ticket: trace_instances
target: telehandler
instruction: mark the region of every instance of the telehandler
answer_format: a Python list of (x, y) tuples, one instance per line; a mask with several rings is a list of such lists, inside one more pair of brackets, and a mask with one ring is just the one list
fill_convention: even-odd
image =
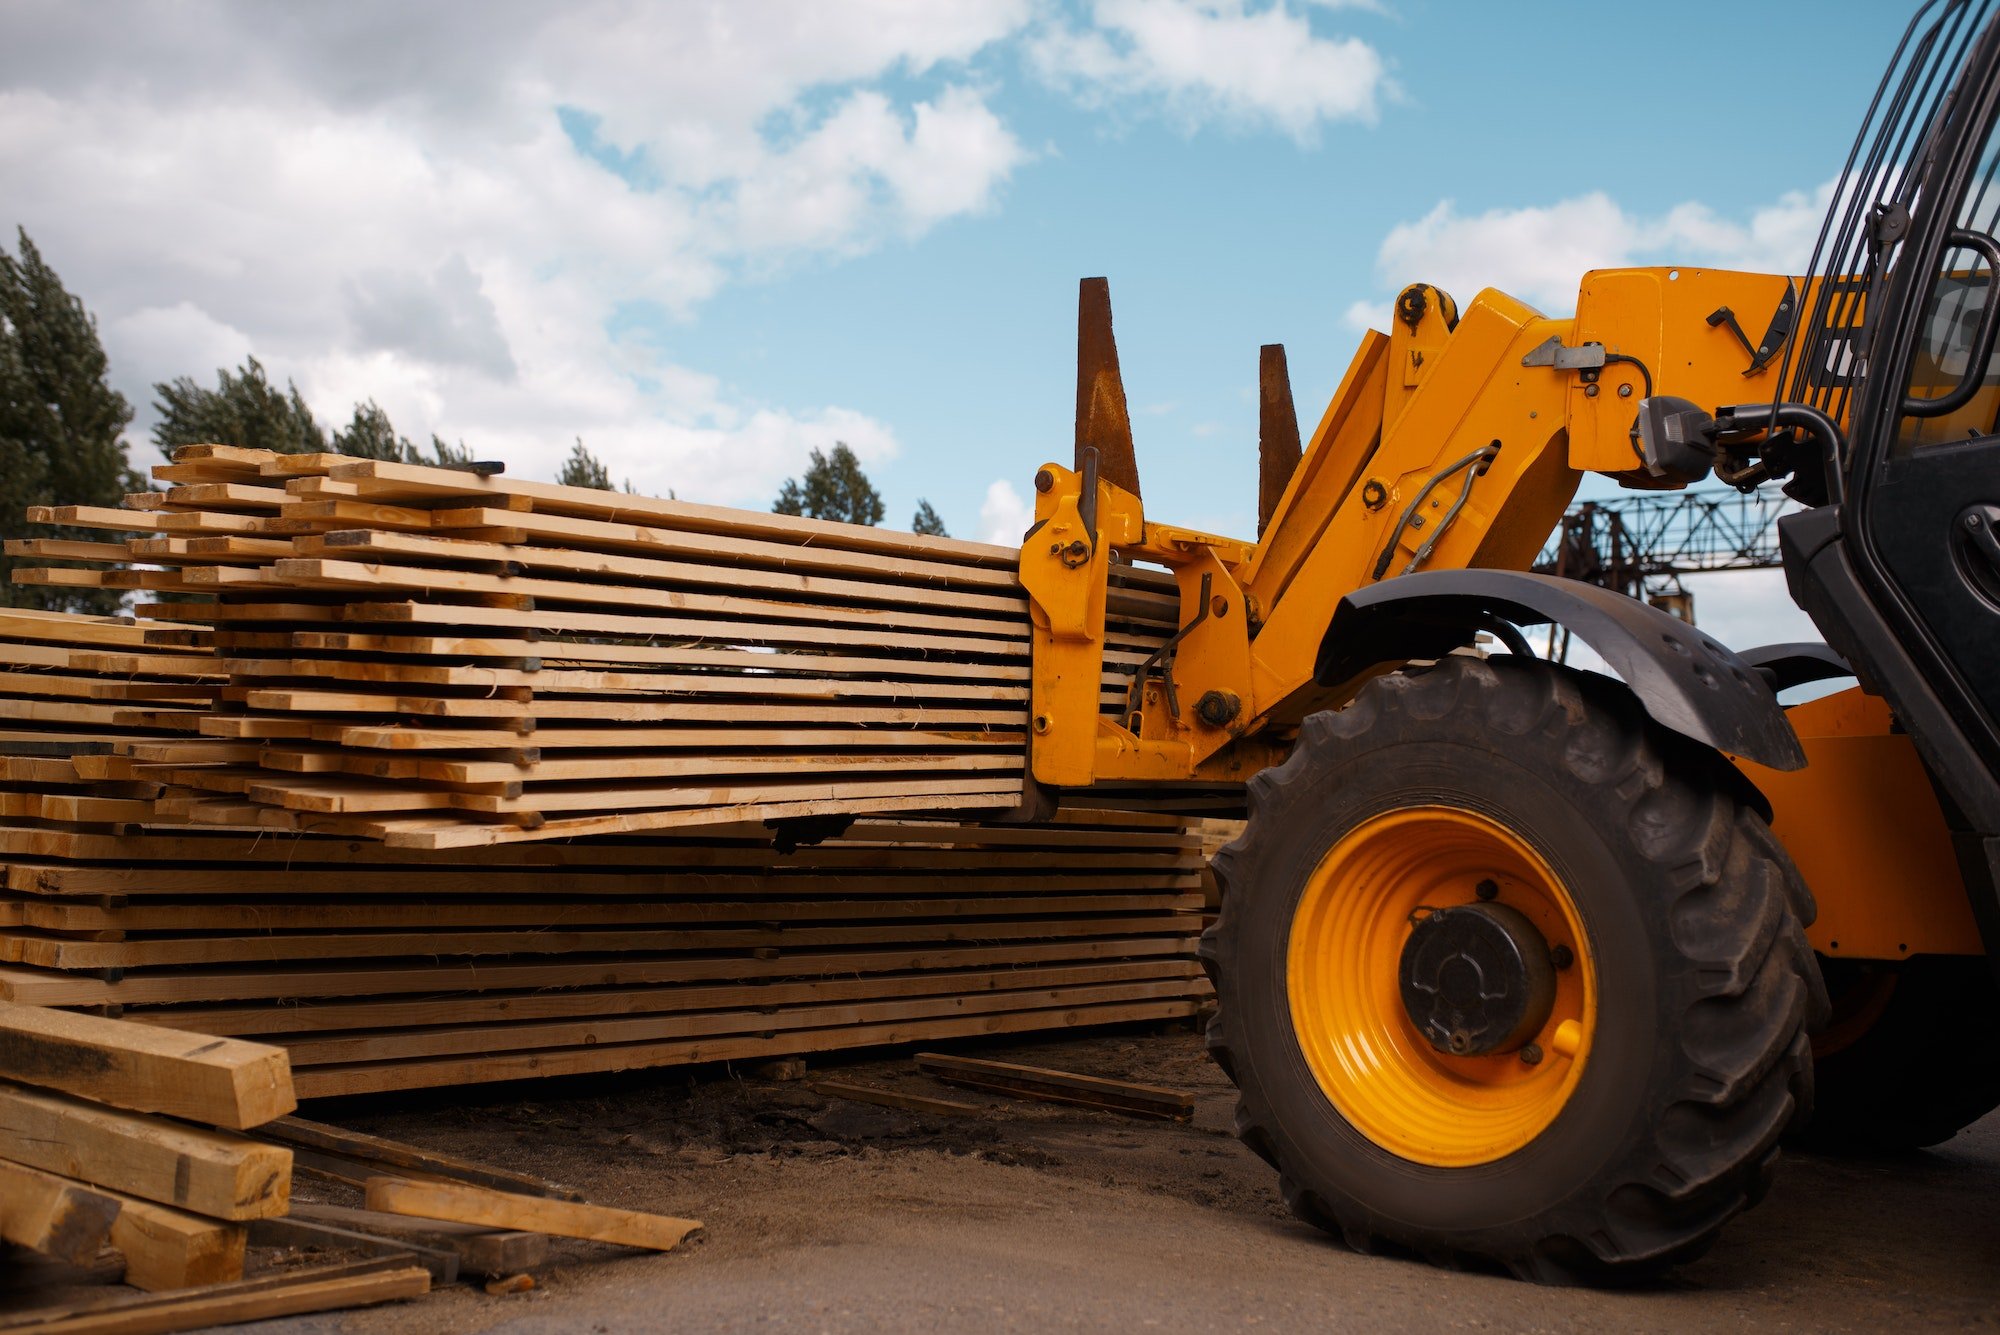
[[(1572, 318), (1551, 318), (1493, 289), (1464, 305), (1423, 283), (1399, 294), (1388, 334), (1369, 332), (1302, 452), (1281, 348), (1263, 350), (1259, 536), (1254, 543), (1177, 528), (1145, 517), (1103, 280), (1081, 290), (1075, 460), (1043, 467), (1019, 568), (1034, 620), (1031, 775), (1046, 790), (1247, 790), (1247, 832), (1215, 859), (1223, 906), (1202, 947), (1220, 998), (1207, 1043), (1240, 1090), (1237, 1133), (1278, 1171), (1289, 1206), (1357, 1248), (1494, 1264), (1543, 1282), (1627, 1280), (1694, 1257), (1767, 1188), (1786, 1133), (1881, 1149), (1934, 1144), (2000, 1104), (2000, 996), (1989, 964), (2000, 957), (2000, 334), (2000, 27), (1990, 0), (1930, 0), (1913, 20), (1868, 113), (1804, 276), (1643, 267), (1587, 273)], [(1778, 482), (1805, 507), (1780, 522), (1788, 587), (1827, 641), (1734, 652), (1683, 621), (1608, 591), (1526, 571), (1587, 472), (1636, 488), (1682, 488), (1710, 475), (1742, 489)], [(1166, 566), (1180, 589), (1181, 628), (1132, 678), (1122, 703), (1100, 711), (1107, 584), (1121, 562)], [(1519, 628), (1553, 623), (1591, 648), (1616, 678), (1537, 658)], [(1843, 676), (1858, 684), (1787, 709), (1780, 693)]]

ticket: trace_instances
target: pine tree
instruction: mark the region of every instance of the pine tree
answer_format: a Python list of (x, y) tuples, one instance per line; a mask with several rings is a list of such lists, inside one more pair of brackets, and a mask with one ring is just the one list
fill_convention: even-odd
[(911, 531), (916, 534), (944, 537), (950, 536), (941, 519), (927, 499), (920, 498), (911, 526)]
[[(121, 434), (133, 415), (129, 403), (106, 383), (107, 363), (92, 316), (46, 263), (24, 230), (18, 231), (18, 259), (0, 247), (0, 536), (102, 539), (95, 532), (26, 525), (24, 506), (58, 504), (116, 505), (125, 492), (142, 489), (142, 482), (130, 469)], [(115, 591), (48, 588), (10, 583), (14, 568), (50, 564), (39, 558), (0, 558), (0, 602), (15, 606), (102, 612), (115, 610), (121, 598)]]
[(773, 507), (775, 513), (810, 517), (872, 526), (880, 523), (885, 513), (884, 503), (859, 466), (858, 459), (844, 442), (836, 442), (830, 455), (816, 448), (811, 451), (811, 463), (802, 482), (787, 478)]
[(579, 437), (557, 478), (557, 482), (562, 485), (607, 490), (614, 490), (607, 467), (587, 449)]
[(335, 452), (360, 458), (394, 462), (417, 463), (422, 458), (408, 439), (397, 434), (385, 411), (371, 399), (356, 406), (349, 426), (332, 434), (331, 443)]
[(201, 388), (190, 376), (154, 385), (159, 420), (152, 432), (154, 441), (165, 455), (186, 444), (219, 443), (295, 454), (327, 451), (329, 444), (327, 433), (318, 425), (294, 384), (288, 382), (283, 394), (269, 382), (262, 364), (252, 355), (238, 371), (219, 370), (216, 389)]
[(473, 452), (461, 441), (455, 445), (447, 442), (433, 432), (431, 444), (432, 462), (439, 466), (449, 467), (473, 463)]

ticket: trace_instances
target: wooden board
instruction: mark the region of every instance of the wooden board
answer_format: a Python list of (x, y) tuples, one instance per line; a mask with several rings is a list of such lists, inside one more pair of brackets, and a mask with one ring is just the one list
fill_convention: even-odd
[(518, 1195), (459, 1183), (424, 1182), (380, 1176), (367, 1182), (367, 1208), (388, 1213), (584, 1239), (660, 1251), (670, 1250), (703, 1226), (697, 1221), (585, 1203)]
[(118, 1111), (50, 1092), (0, 1083), (0, 1157), (188, 1211), (227, 1220), (260, 1218), (284, 1213), (289, 1199), (292, 1154), (283, 1148), (141, 1114)]
[(0, 1239), (78, 1265), (90, 1263), (109, 1238), (122, 1206), (118, 1198), (66, 1178), (0, 1159)]
[(25, 1335), (159, 1335), (409, 1299), (430, 1291), (430, 1276), (423, 1268), (394, 1262), (384, 1269), (379, 1263), (301, 1271), (288, 1275), (219, 1286), (191, 1292), (46, 1314), (26, 1314), (10, 1320), (3, 1329)]
[(297, 1218), (392, 1239), (455, 1254), (464, 1270), (481, 1275), (508, 1275), (534, 1270), (546, 1263), (549, 1239), (545, 1233), (495, 1230), (482, 1225), (416, 1218), (371, 1210), (299, 1201), (291, 1212)]
[(238, 1129), (260, 1124), (295, 1108), (286, 1054), (280, 1049), (244, 1041), (183, 1034), (116, 1020), (0, 1002), (0, 1070), (14, 1080), (137, 1111), (161, 1113), (199, 1122)]
[(920, 1053), (916, 1059), (919, 1068), (950, 1084), (1162, 1120), (1187, 1121), (1193, 1116), (1193, 1096), (1185, 1091), (1009, 1063), (937, 1053)]

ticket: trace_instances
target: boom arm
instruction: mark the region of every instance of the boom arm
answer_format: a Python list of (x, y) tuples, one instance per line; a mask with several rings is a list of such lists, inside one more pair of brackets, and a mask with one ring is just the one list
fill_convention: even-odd
[[(1769, 397), (1776, 351), (1800, 303), (1796, 283), (1782, 276), (1658, 268), (1596, 271), (1583, 280), (1575, 318), (1551, 319), (1503, 293), (1486, 289), (1460, 315), (1447, 295), (1420, 284), (1399, 296), (1390, 334), (1366, 334), (1256, 543), (1148, 522), (1136, 490), (1109, 482), (1096, 462), (1100, 445), (1137, 486), (1106, 298), (1084, 303), (1080, 336), (1079, 453), (1076, 469), (1049, 463), (1037, 475), (1036, 523), (1021, 547), (1020, 570), (1034, 622), (1032, 771), (1039, 782), (1064, 787), (1109, 780), (1238, 780), (1284, 757), (1292, 730), (1308, 713), (1344, 702), (1360, 683), (1316, 681), (1318, 650), (1342, 596), (1409, 571), (1475, 567), (1527, 570), (1588, 471), (1644, 488), (1681, 487), (1696, 478), (1648, 470), (1634, 440), (1638, 403), (1657, 393), (1715, 405)], [(1165, 565), (1179, 586), (1181, 631), (1123, 718), (1099, 714), (1108, 586), (1113, 560)], [(1767, 332), (1753, 345), (1744, 324)]]

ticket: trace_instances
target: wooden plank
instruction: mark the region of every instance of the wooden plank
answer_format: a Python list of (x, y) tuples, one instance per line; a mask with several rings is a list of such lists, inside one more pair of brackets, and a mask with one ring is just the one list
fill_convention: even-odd
[[(533, 512), (570, 515), (613, 522), (652, 521), (686, 531), (750, 536), (853, 550), (951, 560), (1008, 568), (1019, 562), (1016, 549), (874, 528), (678, 501), (608, 493), (500, 476), (481, 478), (426, 466), (354, 461), (332, 469), (332, 478), (369, 483), (366, 494), (432, 502), (464, 498), (467, 503), (506, 504), (509, 497), (529, 501)], [(306, 495), (311, 489), (287, 483), (287, 490)]]
[(465, 1271), (480, 1275), (506, 1275), (535, 1270), (546, 1263), (549, 1238), (543, 1232), (497, 1231), (481, 1225), (415, 1218), (365, 1209), (304, 1202), (296, 1203), (293, 1214), (302, 1219), (409, 1242), (454, 1254)]
[(370, 1257), (398, 1258), (423, 1268), (429, 1273), (433, 1286), (457, 1282), (461, 1257), (453, 1250), (433, 1248), (413, 1241), (393, 1239), (300, 1218), (280, 1217), (255, 1220), (249, 1230), (249, 1245), (315, 1250), (355, 1252)]
[[(573, 928), (618, 925), (663, 927), (725, 922), (775, 921), (784, 923), (958, 919), (1190, 911), (1203, 907), (1200, 894), (1136, 889), (1101, 895), (1036, 894), (1008, 896), (972, 893), (954, 884), (906, 885), (899, 894), (868, 900), (779, 898), (769, 884), (763, 899), (595, 900), (564, 899), (499, 902), (483, 898), (448, 904), (359, 897), (334, 903), (262, 904), (245, 897), (193, 905), (140, 903), (116, 907), (0, 898), (0, 914), (12, 915), (12, 925), (65, 934), (155, 931), (220, 933), (347, 929)], [(794, 887), (820, 892), (820, 885)]]
[(757, 981), (716, 986), (693, 984), (657, 988), (589, 989), (390, 1000), (337, 1001), (283, 1006), (200, 1005), (128, 1014), (128, 1018), (179, 1028), (236, 1034), (306, 1035), (337, 1030), (384, 1030), (435, 1025), (457, 1025), (739, 1008), (946, 994), (962, 995), (1139, 980), (1179, 980), (1184, 986), (1201, 975), (1199, 965), (1188, 960), (1156, 959), (993, 970), (943, 971), (915, 974)]
[(122, 1207), (111, 1229), (110, 1242), (126, 1259), (125, 1283), (152, 1292), (241, 1279), (248, 1231), (246, 1224), (212, 1219), (112, 1191)]
[(688, 1041), (659, 1044), (598, 1045), (556, 1050), (320, 1068), (301, 1072), (298, 1082), (309, 1098), (550, 1076), (641, 1069), (654, 1066), (754, 1059), (867, 1046), (882, 1046), (978, 1034), (989, 1035), (1185, 1017), (1195, 1012), (1198, 1003), (1191, 999), (1096, 1007), (1066, 1007), (1057, 1012), (1038, 1011)]
[(366, 1196), (367, 1208), (395, 1214), (477, 1224), (500, 1229), (530, 1231), (661, 1251), (671, 1250), (703, 1225), (696, 1221), (584, 1203), (518, 1195), (460, 1183), (422, 1182), (381, 1176), (368, 1181)]
[(290, 1045), (300, 1068), (350, 1063), (469, 1056), (505, 1051), (546, 1050), (601, 1044), (624, 1044), (1018, 1012), (1027, 1008), (1044, 1010), (1184, 997), (1189, 990), (1182, 980), (1169, 980), (895, 1000), (874, 999), (849, 1003), (594, 1018), (579, 1022), (537, 1022), (427, 1028), (363, 1034), (296, 1037)]
[(79, 1265), (89, 1264), (107, 1241), (121, 1209), (121, 1200), (110, 1194), (93, 1190), (63, 1177), (0, 1159), (0, 1239)]
[(931, 1097), (835, 1080), (808, 1081), (807, 1087), (814, 1092), (828, 1097), (927, 1114), (953, 1116), (978, 1115), (985, 1110), (979, 1106), (961, 1101)]
[(1193, 1116), (1193, 1095), (1185, 1091), (1034, 1067), (937, 1053), (918, 1053), (917, 1066), (949, 1084), (1165, 1120), (1187, 1121)]
[(288, 1151), (227, 1134), (134, 1113), (116, 1111), (58, 1094), (0, 1084), (0, 1157), (160, 1203), (225, 1220), (261, 1218), (284, 1213), (289, 1197), (292, 1158)]
[(257, 1136), (280, 1143), (333, 1154), (380, 1169), (395, 1169), (437, 1176), (498, 1190), (562, 1200), (582, 1200), (581, 1192), (540, 1178), (417, 1147), (288, 1115), (259, 1127)]
[(674, 982), (847, 972), (873, 972), (946, 967), (1170, 956), (1187, 952), (1188, 938), (1185, 929), (1151, 938), (1082, 938), (1051, 942), (1015, 942), (1004, 945), (947, 944), (914, 948), (792, 953), (784, 950), (769, 959), (741, 953), (720, 956), (654, 958), (635, 956), (584, 963), (559, 960), (470, 960), (455, 964), (379, 962), (326, 965), (294, 963), (282, 969), (243, 968), (125, 976), (115, 982), (0, 966), (0, 987), (11, 997), (44, 998), (61, 1005), (167, 1005), (198, 1001), (389, 995), (458, 990), (492, 990)]
[(404, 1300), (430, 1291), (430, 1273), (418, 1266), (378, 1269), (372, 1267), (356, 1274), (351, 1267), (331, 1267), (324, 1271), (303, 1271), (274, 1280), (255, 1280), (164, 1298), (79, 1310), (63, 1310), (48, 1316), (30, 1313), (0, 1325), (0, 1330), (31, 1335), (156, 1335)]
[(0, 1070), (12, 1079), (136, 1111), (161, 1113), (207, 1124), (239, 1129), (271, 1120), (296, 1108), (285, 1051), (245, 1041), (184, 1034), (113, 1020), (0, 1001)]
[[(1061, 922), (996, 920), (753, 926), (693, 925), (656, 929), (478, 931), (415, 933), (354, 933), (145, 938), (98, 942), (50, 938), (19, 929), (0, 932), (0, 947), (8, 961), (48, 968), (138, 968), (185, 964), (231, 964), (339, 959), (615, 952), (624, 953), (891, 944), (899, 942), (996, 941), (1058, 937), (1188, 933), (1188, 924), (1162, 913), (1154, 916), (1094, 917)], [(275, 1095), (226, 1096), (221, 1076), (160, 1074), (159, 1080), (175, 1079), (200, 1093), (153, 1092), (139, 1079), (114, 1087), (123, 1099), (179, 1098), (183, 1104), (243, 1116), (275, 1106)], [(33, 1067), (0, 1067), (14, 1078), (60, 1088)], [(179, 1112), (174, 1115), (235, 1127), (227, 1118)], [(0, 1063), (9, 1055), (8, 1037), (0, 1032)], [(88, 1096), (121, 1106), (133, 1106), (91, 1091)]]

